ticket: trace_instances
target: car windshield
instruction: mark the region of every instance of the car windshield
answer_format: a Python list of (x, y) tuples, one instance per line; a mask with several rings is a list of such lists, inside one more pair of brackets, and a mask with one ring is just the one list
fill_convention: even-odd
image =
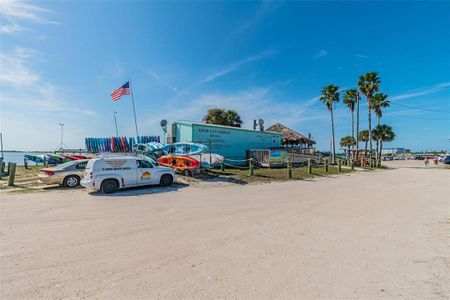
[(74, 161), (71, 161), (61, 164), (56, 165), (55, 168), (59, 169), (63, 169), (73, 165), (77, 162)]

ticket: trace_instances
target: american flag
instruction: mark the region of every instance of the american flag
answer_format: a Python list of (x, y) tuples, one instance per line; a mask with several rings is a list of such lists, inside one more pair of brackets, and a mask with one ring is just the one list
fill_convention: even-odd
[(114, 101), (118, 101), (121, 97), (123, 95), (130, 95), (130, 90), (129, 81), (116, 90), (114, 90), (111, 94), (112, 100)]

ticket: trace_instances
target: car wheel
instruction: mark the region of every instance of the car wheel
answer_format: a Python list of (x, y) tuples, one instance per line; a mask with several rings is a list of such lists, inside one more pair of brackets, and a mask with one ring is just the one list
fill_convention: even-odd
[(71, 188), (73, 188), (77, 187), (80, 183), (80, 178), (78, 176), (72, 175), (71, 176), (67, 176), (64, 180), (64, 186)]
[(160, 186), (165, 187), (169, 186), (171, 185), (173, 181), (173, 177), (172, 176), (168, 174), (165, 174), (161, 177), (160, 182)]
[(108, 179), (104, 181), (103, 180), (101, 187), (102, 192), (107, 194), (116, 192), (118, 190), (119, 186), (117, 181), (112, 179)]

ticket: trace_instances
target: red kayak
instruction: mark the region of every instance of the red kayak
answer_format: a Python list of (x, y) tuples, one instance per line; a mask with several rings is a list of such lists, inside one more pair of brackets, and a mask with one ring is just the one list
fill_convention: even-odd
[(76, 160), (89, 159), (93, 158), (91, 156), (77, 155), (62, 155), (66, 158), (72, 160)]
[(157, 161), (159, 165), (166, 166), (176, 169), (189, 170), (195, 169), (200, 167), (200, 163), (198, 160), (185, 156), (161, 156)]

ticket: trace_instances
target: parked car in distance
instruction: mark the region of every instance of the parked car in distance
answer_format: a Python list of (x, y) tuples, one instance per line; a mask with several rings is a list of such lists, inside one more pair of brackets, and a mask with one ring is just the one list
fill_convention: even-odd
[(58, 184), (66, 186), (70, 188), (74, 188), (80, 185), (80, 181), (83, 176), (88, 160), (80, 160), (72, 161), (61, 164), (54, 167), (45, 168), (40, 170), (38, 177), (39, 181), (45, 184)]
[(445, 164), (449, 164), (450, 166), (450, 156), (446, 156), (443, 160), (442, 162)]
[(113, 193), (120, 189), (131, 187), (147, 185), (152, 185), (169, 186), (176, 181), (176, 176), (173, 169), (156, 165), (150, 161), (140, 157), (128, 156), (122, 156), (120, 157), (108, 157), (96, 158), (89, 160), (85, 170), (84, 177), (80, 185), (92, 190), (100, 190), (105, 193)]

